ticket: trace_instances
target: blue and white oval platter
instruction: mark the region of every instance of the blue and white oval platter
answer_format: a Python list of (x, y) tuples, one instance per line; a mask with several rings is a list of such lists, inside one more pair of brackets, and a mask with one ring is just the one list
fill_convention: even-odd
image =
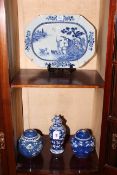
[(26, 29), (25, 34), (25, 52), (32, 62), (36, 63), (35, 64), (45, 68), (49, 65), (54, 68), (69, 68), (71, 64), (75, 68), (76, 68), (80, 67), (87, 63), (93, 56), (95, 52), (96, 39), (96, 31), (94, 26), (87, 20), (82, 16), (80, 15), (40, 15), (29, 24)]

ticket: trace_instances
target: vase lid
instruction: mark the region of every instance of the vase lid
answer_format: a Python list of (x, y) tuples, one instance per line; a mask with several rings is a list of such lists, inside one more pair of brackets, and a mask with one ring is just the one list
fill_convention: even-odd
[(77, 131), (75, 135), (76, 138), (80, 140), (87, 140), (91, 138), (91, 135), (88, 129), (81, 129)]
[(28, 129), (24, 131), (23, 134), (24, 136), (29, 138), (36, 137), (38, 133), (37, 132), (36, 130), (32, 129)]
[(62, 124), (62, 120), (59, 114), (58, 117), (56, 114), (53, 119), (52, 120), (52, 121), (54, 125), (59, 125), (57, 124), (61, 125)]

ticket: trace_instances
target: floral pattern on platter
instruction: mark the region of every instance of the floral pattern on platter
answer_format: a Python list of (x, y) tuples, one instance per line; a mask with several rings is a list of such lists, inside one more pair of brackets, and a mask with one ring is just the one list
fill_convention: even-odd
[(56, 68), (69, 68), (71, 64), (75, 67), (79, 67), (83, 65), (90, 60), (93, 56), (95, 52), (95, 36), (96, 34), (95, 29), (92, 24), (89, 23), (83, 16), (79, 15), (48, 15), (50, 16), (44, 15), (40, 15), (38, 18), (33, 21), (32, 22), (27, 28), (25, 34), (25, 52), (28, 57), (39, 66), (47, 68), (48, 65), (51, 65), (51, 67)]
[(50, 15), (49, 17), (48, 15), (46, 19), (49, 21), (55, 21), (53, 22), (58, 21), (67, 22), (74, 21), (75, 20), (73, 16), (71, 15), (72, 16), (62, 15), (63, 16), (57, 15)]
[(37, 133), (37, 131), (33, 129), (28, 129), (24, 131), (22, 135), (18, 141), (18, 147), (19, 151), (23, 156), (27, 158), (31, 158), (37, 156), (41, 151), (43, 147), (43, 143), (41, 135)]
[(66, 133), (66, 129), (65, 128), (62, 124), (62, 120), (60, 116), (55, 116), (52, 120), (53, 124), (49, 129), (49, 135), (51, 143), (51, 146), (50, 151), (54, 154), (60, 154), (64, 152), (63, 146)]
[(95, 140), (94, 138), (90, 133), (88, 129), (80, 129), (80, 131), (79, 129), (73, 137), (72, 136), (71, 143), (72, 149), (75, 155), (79, 158), (85, 158), (89, 156), (94, 149), (95, 147)]

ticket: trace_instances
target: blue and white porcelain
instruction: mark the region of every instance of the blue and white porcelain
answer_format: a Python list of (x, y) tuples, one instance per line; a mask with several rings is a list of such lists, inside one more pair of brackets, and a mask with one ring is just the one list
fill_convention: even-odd
[(75, 155), (79, 158), (85, 158), (89, 156), (94, 149), (95, 147), (95, 140), (94, 138), (90, 133), (88, 129), (80, 129), (80, 131), (79, 129), (73, 137), (72, 136), (71, 143), (72, 149)]
[(50, 66), (54, 68), (69, 68), (71, 64), (75, 68), (76, 68), (80, 67), (87, 63), (93, 56), (95, 52), (96, 39), (96, 31), (94, 26), (87, 20), (83, 16), (79, 15), (40, 15), (31, 22), (27, 27), (25, 33), (25, 52), (32, 62), (46, 69), (49, 64)]
[(53, 124), (49, 129), (49, 134), (51, 145), (50, 151), (54, 154), (60, 154), (64, 152), (64, 150), (63, 146), (66, 133), (66, 128), (63, 126), (61, 117), (56, 115), (52, 120)]
[(27, 158), (31, 158), (37, 156), (41, 151), (43, 147), (43, 143), (41, 135), (39, 133), (38, 134), (36, 130), (32, 129), (28, 129), (24, 131), (20, 138), (18, 142), (18, 147), (19, 151), (23, 156)]

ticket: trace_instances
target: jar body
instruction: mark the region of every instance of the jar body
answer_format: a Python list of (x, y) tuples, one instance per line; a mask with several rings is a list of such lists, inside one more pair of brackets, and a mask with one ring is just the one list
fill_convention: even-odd
[[(66, 129), (65, 128), (62, 124), (58, 122), (59, 123), (54, 123), (49, 129), (49, 134), (51, 145), (50, 151), (54, 154), (59, 154), (63, 153), (64, 149), (63, 146), (66, 133)], [(56, 119), (59, 120), (59, 118)], [(56, 120), (55, 117), (54, 119)]]
[[(28, 130), (24, 131), (24, 132), (20, 138), (19, 141), (18, 145), (19, 151), (24, 157), (31, 158), (37, 156), (41, 151), (43, 147), (43, 143), (42, 138), (40, 135), (33, 130)], [(28, 136), (28, 132), (31, 133), (29, 132), (33, 132), (33, 131), (35, 132), (35, 136)], [(25, 132), (27, 132), (27, 135), (25, 135)]]
[[(94, 149), (95, 147), (95, 140), (93, 136), (89, 135), (88, 139), (87, 137), (82, 138), (84, 137), (81, 138), (77, 136), (76, 137), (77, 133), (76, 135), (72, 137), (71, 142), (72, 149), (75, 155), (79, 158), (85, 158), (89, 156)], [(80, 131), (82, 132), (81, 129)], [(84, 130), (83, 131), (84, 133)]]

